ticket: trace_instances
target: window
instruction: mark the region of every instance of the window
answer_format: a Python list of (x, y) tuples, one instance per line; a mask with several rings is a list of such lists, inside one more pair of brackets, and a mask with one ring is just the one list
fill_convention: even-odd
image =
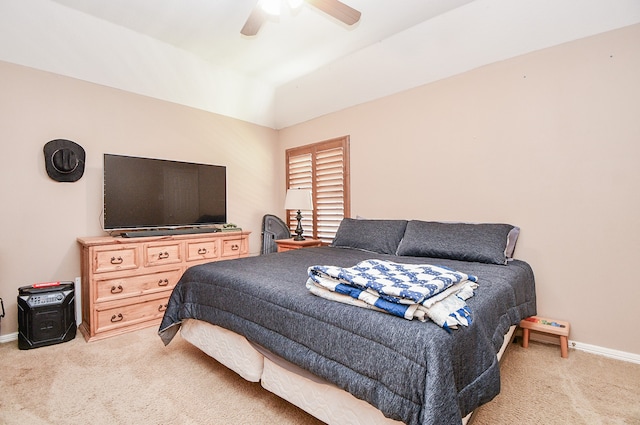
[[(349, 136), (339, 138), (304, 146), (293, 148), (286, 151), (286, 178), (287, 189), (294, 188), (312, 189), (314, 211), (301, 211), (303, 217), (302, 224), (305, 235), (329, 244), (333, 240), (342, 219), (350, 216), (349, 163)], [(287, 225), (293, 231), (297, 225), (296, 216), (297, 211), (289, 210), (287, 214)]]

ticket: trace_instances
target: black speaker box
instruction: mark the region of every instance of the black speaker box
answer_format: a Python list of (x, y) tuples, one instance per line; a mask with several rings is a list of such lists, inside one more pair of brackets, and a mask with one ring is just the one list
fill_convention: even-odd
[(17, 300), (18, 306), (18, 322), (19, 328), (18, 343), (19, 349), (30, 349), (65, 342), (76, 337), (74, 282), (52, 282), (20, 287)]

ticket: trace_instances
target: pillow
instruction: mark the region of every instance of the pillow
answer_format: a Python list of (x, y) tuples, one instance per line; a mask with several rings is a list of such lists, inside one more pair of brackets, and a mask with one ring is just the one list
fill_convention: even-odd
[(353, 248), (373, 252), (385, 254), (395, 254), (399, 244), (404, 234), (407, 223), (407, 220), (394, 220), (358, 219), (344, 218), (339, 227), (331, 246), (345, 248)]
[[(404, 236), (398, 248), (397, 255), (410, 256), (444, 258), (466, 261), (505, 265), (507, 261), (508, 255), (512, 255), (519, 230), (512, 234), (512, 230), (517, 227), (507, 224), (481, 224), (429, 222), (414, 220), (408, 222)], [(511, 233), (512, 245), (508, 244)]]
[(507, 259), (511, 259), (513, 258), (516, 245), (519, 234), (520, 228), (515, 226), (514, 226), (507, 236), (507, 246), (505, 252)]

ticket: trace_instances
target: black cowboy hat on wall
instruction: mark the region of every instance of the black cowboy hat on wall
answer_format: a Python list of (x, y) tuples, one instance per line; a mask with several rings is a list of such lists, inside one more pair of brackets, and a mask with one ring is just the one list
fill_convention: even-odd
[(43, 149), (44, 153), (46, 171), (50, 178), (59, 182), (74, 182), (80, 179), (84, 173), (85, 163), (85, 152), (83, 148), (75, 142), (64, 139), (54, 139), (45, 144)]

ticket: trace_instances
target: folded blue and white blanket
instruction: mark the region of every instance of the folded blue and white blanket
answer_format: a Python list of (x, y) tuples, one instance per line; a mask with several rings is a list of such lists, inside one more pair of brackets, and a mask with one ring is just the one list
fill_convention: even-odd
[(473, 295), (473, 291), (477, 286), (477, 277), (439, 266), (406, 264), (371, 259), (363, 261), (350, 268), (317, 265), (309, 268), (306, 286), (312, 293), (324, 298), (349, 304), (381, 311), (411, 320), (415, 318), (424, 322), (428, 318), (447, 330), (456, 329), (458, 325), (468, 326), (471, 322), (471, 313), (465, 301)]

